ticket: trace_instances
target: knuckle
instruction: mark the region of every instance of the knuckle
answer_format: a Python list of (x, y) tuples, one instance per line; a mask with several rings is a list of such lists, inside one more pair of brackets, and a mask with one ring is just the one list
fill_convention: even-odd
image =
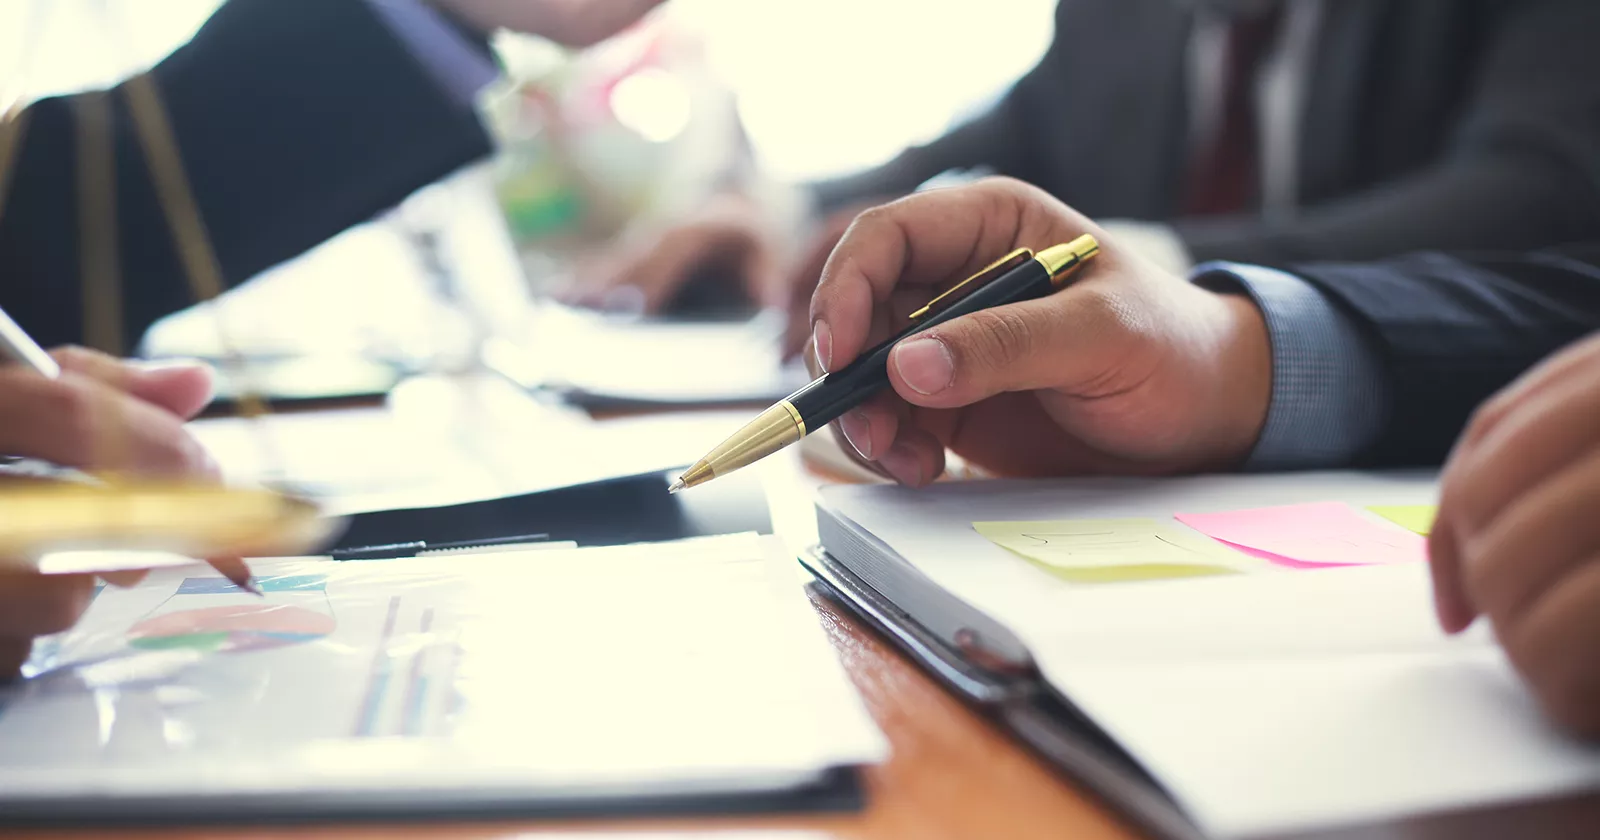
[(1502, 396), (1495, 396), (1473, 410), (1465, 429), (1462, 440), (1468, 444), (1481, 440), (1496, 425), (1507, 409), (1507, 400)]
[(1085, 333), (1079, 343), (1116, 355), (1132, 343), (1159, 343), (1160, 326), (1148, 310), (1118, 291), (1101, 284), (1087, 284), (1075, 291), (1071, 304), (1075, 314), (1074, 323)]
[(979, 179), (972, 183), (974, 187), (990, 192), (1017, 195), (1030, 196), (1037, 192), (1037, 188), (1025, 182), (1013, 177), (1001, 175), (991, 175)]
[(1126, 308), (1121, 302), (1121, 295), (1101, 283), (1085, 283), (1073, 290), (1072, 307), (1088, 316), (1089, 320), (1100, 321), (1109, 318), (1121, 319)]
[(1478, 455), (1470, 460), (1450, 465), (1441, 491), (1440, 509), (1448, 508), (1452, 514), (1452, 521), (1457, 528), (1458, 549), (1469, 556), (1478, 545), (1475, 539), (1489, 526), (1494, 514), (1494, 497), (1499, 491), (1481, 478), (1482, 471), (1473, 467), (1473, 463), (1482, 460)]
[(1459, 566), (1460, 586), (1491, 619), (1504, 620), (1505, 608), (1512, 580), (1508, 580), (1507, 572), (1516, 569), (1507, 569), (1497, 556), (1484, 554), (1482, 550), (1469, 543), (1463, 552), (1463, 561)]
[(879, 227), (891, 223), (894, 215), (893, 204), (888, 205), (879, 205), (867, 208), (856, 214), (846, 228), (846, 235), (852, 232)]
[(97, 355), (92, 351), (79, 345), (68, 345), (53, 350), (51, 354), (61, 366), (71, 369), (81, 369), (93, 363)]
[(99, 415), (100, 401), (93, 387), (81, 381), (61, 380), (48, 393), (48, 418), (52, 436), (67, 446), (87, 452), (95, 437)]
[[(981, 369), (994, 369), (1008, 365), (1026, 356), (1035, 347), (1036, 331), (1030, 320), (1010, 307), (1001, 307), (996, 309), (984, 310), (972, 314), (970, 326), (974, 340), (967, 343), (969, 361)], [(960, 354), (959, 348), (952, 351)]]

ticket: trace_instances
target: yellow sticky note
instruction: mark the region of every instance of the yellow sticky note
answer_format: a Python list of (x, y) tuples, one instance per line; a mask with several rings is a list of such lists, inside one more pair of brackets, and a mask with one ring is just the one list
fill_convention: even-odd
[(1429, 535), (1437, 513), (1437, 507), (1433, 505), (1379, 505), (1368, 506), (1368, 510), (1418, 534), (1425, 536)]
[(1057, 576), (1074, 583), (1099, 583), (1204, 576), (1235, 573), (1252, 564), (1249, 559), (1199, 535), (1153, 519), (1129, 518), (1123, 519), (990, 522), (973, 522), (974, 529), (993, 543), (1037, 564)]

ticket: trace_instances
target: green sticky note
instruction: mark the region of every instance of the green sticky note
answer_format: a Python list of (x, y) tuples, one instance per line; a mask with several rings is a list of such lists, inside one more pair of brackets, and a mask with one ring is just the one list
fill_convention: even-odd
[(1424, 536), (1429, 535), (1437, 513), (1437, 507), (1433, 505), (1379, 505), (1367, 507), (1367, 509), (1411, 531)]
[(1105, 583), (1232, 574), (1260, 564), (1202, 536), (1154, 519), (1130, 518), (1124, 519), (990, 522), (973, 522), (974, 529), (996, 545), (1034, 562), (1058, 578), (1077, 583)]

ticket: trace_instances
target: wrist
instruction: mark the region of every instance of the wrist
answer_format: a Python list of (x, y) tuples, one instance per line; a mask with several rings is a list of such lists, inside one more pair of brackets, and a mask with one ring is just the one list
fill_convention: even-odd
[(1219, 309), (1223, 314), (1222, 344), (1216, 376), (1217, 388), (1213, 389), (1215, 413), (1219, 426), (1216, 430), (1215, 460), (1210, 466), (1220, 469), (1237, 469), (1248, 459), (1264, 429), (1271, 405), (1273, 370), (1270, 335), (1263, 312), (1248, 296), (1241, 294), (1217, 293)]

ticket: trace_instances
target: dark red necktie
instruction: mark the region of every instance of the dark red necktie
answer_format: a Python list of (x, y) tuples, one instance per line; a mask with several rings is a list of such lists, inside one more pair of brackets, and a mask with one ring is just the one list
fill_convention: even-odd
[(1256, 84), (1262, 64), (1274, 42), (1283, 15), (1281, 3), (1276, 3), (1267, 11), (1258, 15), (1241, 17), (1229, 25), (1224, 66), (1222, 109), (1216, 132), (1191, 159), (1183, 207), (1186, 216), (1224, 215), (1250, 210), (1259, 206), (1260, 180), (1260, 150), (1258, 110), (1256, 106)]

